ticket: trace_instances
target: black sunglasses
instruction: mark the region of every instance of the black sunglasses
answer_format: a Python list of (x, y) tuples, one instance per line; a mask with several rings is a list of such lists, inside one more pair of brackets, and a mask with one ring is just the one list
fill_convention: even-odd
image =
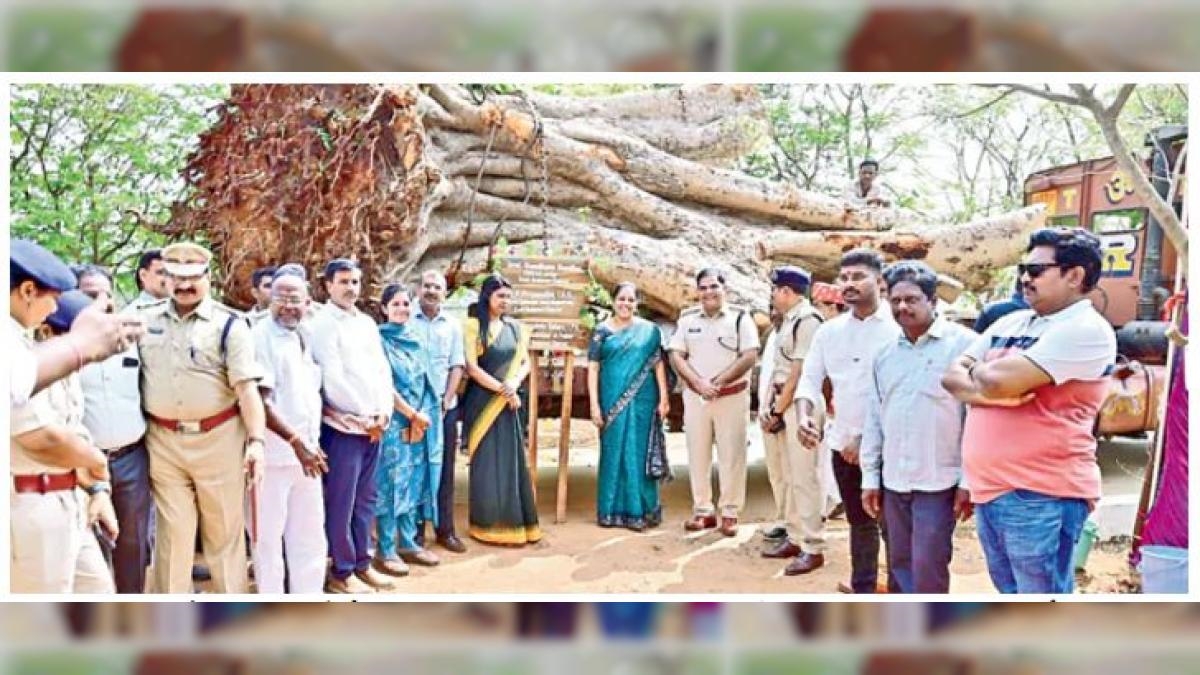
[(1030, 279), (1036, 279), (1049, 269), (1054, 268), (1061, 268), (1063, 264), (1056, 262), (1049, 263), (1022, 263), (1017, 265), (1018, 273), (1018, 277), (1028, 275)]

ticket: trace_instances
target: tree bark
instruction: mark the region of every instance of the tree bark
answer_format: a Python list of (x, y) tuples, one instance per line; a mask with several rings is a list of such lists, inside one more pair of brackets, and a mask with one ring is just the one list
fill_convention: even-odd
[(802, 264), (819, 277), (829, 278), (836, 275), (840, 256), (853, 248), (868, 247), (881, 251), (887, 260), (918, 259), (928, 264), (937, 271), (959, 280), (968, 288), (980, 288), (989, 285), (994, 270), (1013, 264), (1025, 250), (1028, 235), (1045, 224), (1045, 210), (1043, 205), (1034, 205), (1014, 212), (961, 225), (945, 225), (925, 230), (860, 233), (828, 232), (806, 233), (778, 232), (766, 235), (758, 244), (757, 254), (760, 259)]
[[(755, 87), (730, 84), (676, 87), (587, 99), (541, 95), (489, 95), (479, 104), (465, 87), (454, 85), (236, 85), (216, 125), (204, 134), (186, 175), (193, 189), (166, 228), (179, 235), (205, 233), (220, 252), (226, 299), (247, 305), (249, 269), (295, 260), (315, 271), (333, 256), (351, 256), (363, 262), (366, 294), (430, 268), (446, 271), (458, 283), (469, 282), (499, 256), (517, 254), (536, 241), (541, 251), (568, 251), (588, 258), (596, 280), (608, 287), (629, 279), (638, 284), (650, 311), (671, 320), (696, 301), (694, 276), (702, 267), (724, 270), (730, 302), (766, 314), (770, 298), (765, 259), (802, 262), (821, 279), (831, 279), (843, 249), (873, 242), (891, 256), (920, 257), (974, 289), (988, 285), (989, 268), (1015, 263), (1023, 247), (1021, 236), (1040, 217), (1021, 212), (961, 229), (916, 227), (914, 214), (888, 209), (849, 210), (839, 198), (751, 177), (721, 166), (757, 142), (765, 115)], [(509, 252), (492, 247), (501, 240), (515, 247)]]

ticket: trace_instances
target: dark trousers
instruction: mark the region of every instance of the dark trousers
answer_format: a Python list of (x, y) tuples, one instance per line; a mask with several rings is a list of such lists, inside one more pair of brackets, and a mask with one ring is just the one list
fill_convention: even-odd
[(325, 528), (332, 565), (331, 575), (338, 579), (345, 579), (355, 572), (365, 571), (370, 565), (370, 531), (375, 512), (377, 496), (376, 469), (379, 457), (379, 444), (371, 442), (367, 436), (344, 433), (322, 423), (320, 442), (328, 457), (329, 470), (323, 478), (326, 517)]
[(437, 535), (441, 537), (455, 535), (454, 510), (455, 465), (459, 440), (458, 425), (461, 415), (459, 406), (447, 411), (443, 417), (443, 459), (437, 497), (438, 520)]
[(887, 546), (890, 577), (895, 579), (901, 593), (948, 593), (950, 581), (949, 567), (952, 555), (952, 539), (955, 526), (954, 501), (957, 488), (934, 492), (895, 492), (885, 489), (883, 495), (883, 512), (888, 534)]
[(151, 528), (153, 509), (153, 499), (149, 483), (149, 458), (143, 439), (112, 454), (121, 453), (108, 462), (112, 489), (112, 500), (120, 532), (111, 556), (117, 593), (129, 594), (144, 593), (146, 576), (151, 554)]
[[(878, 579), (878, 558), (882, 531), (880, 523), (868, 515), (862, 506), (861, 491), (862, 475), (859, 466), (845, 461), (839, 452), (833, 452), (833, 470), (850, 527), (851, 587), (855, 593), (875, 593)], [(889, 579), (889, 590), (898, 590), (893, 579)]]

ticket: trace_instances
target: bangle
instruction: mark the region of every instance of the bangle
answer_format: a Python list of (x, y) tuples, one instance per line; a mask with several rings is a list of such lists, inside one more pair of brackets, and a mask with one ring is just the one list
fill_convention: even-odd
[(85, 491), (89, 496), (93, 496), (101, 492), (108, 492), (110, 495), (112, 490), (111, 485), (108, 481), (97, 481), (84, 488)]
[(75, 341), (68, 338), (67, 343), (71, 348), (76, 360), (76, 365), (74, 370), (78, 371), (78, 370), (82, 369), (87, 362), (82, 350)]

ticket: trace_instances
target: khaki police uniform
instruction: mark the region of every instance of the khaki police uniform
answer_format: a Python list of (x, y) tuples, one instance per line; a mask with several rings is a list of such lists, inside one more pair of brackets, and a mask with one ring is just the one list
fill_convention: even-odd
[[(150, 476), (157, 514), (154, 583), (156, 592), (189, 593), (192, 589), (191, 573), (197, 524), (200, 529), (202, 546), (216, 592), (240, 593), (248, 590), (246, 555), (243, 537), (245, 522), (245, 480), (243, 464), (247, 430), (237, 410), (236, 384), (249, 380), (258, 381), (263, 373), (256, 361), (250, 327), (238, 313), (207, 297), (186, 317), (179, 316), (172, 301), (153, 305), (142, 312), (147, 322), (147, 332), (140, 344), (143, 404), (148, 420), (146, 442), (150, 459)], [(231, 317), (225, 350), (222, 355), (222, 334)]]
[[(83, 424), (83, 397), (76, 374), (49, 385), (22, 406), (12, 409), (10, 440), (10, 528), (11, 533), (10, 588), (12, 593), (84, 593), (107, 594), (115, 592), (114, 582), (96, 538), (87, 523), (87, 495), (75, 485), (74, 471), (40, 463), (29, 454), (16, 437), (47, 426), (56, 425), (89, 438)], [(17, 491), (18, 481), (27, 482), (31, 476), (44, 481), (45, 491)]]
[[(712, 446), (716, 442), (721, 511), (723, 516), (736, 517), (745, 502), (747, 426), (750, 406), (749, 371), (742, 379), (730, 385), (742, 385), (742, 390), (707, 401), (685, 385), (684, 395), (684, 425), (689, 458), (689, 471), (695, 515), (714, 515), (711, 480)], [(715, 316), (707, 316), (699, 306), (683, 312), (668, 346), (668, 350), (682, 353), (700, 378), (711, 379), (731, 366), (740, 354), (759, 347), (756, 327), (751, 314), (726, 304)]]
[[(824, 553), (823, 507), (824, 495), (820, 481), (819, 452), (804, 447), (798, 438), (799, 407), (789, 400), (784, 416), (785, 428), (780, 432), (763, 434), (768, 477), (778, 506), (782, 508), (790, 538), (805, 552), (813, 554)], [(805, 358), (817, 329), (821, 324), (820, 315), (807, 299), (802, 298), (784, 317), (775, 339), (772, 372), (760, 375), (769, 378), (771, 397), (783, 387), (795, 362)], [(782, 403), (770, 398), (760, 402), (762, 411), (773, 405), (775, 409), (783, 408)], [(822, 425), (823, 409), (822, 405), (815, 423)]]

